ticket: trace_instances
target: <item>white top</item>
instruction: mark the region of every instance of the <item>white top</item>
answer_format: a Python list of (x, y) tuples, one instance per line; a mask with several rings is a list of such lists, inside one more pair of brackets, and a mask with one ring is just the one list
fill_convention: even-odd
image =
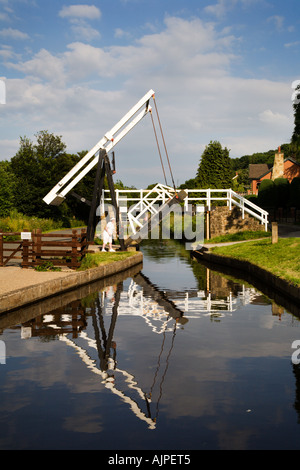
[(106, 230), (111, 237), (113, 234), (114, 228), (114, 224), (111, 220), (110, 222), (108, 222), (106, 226)]

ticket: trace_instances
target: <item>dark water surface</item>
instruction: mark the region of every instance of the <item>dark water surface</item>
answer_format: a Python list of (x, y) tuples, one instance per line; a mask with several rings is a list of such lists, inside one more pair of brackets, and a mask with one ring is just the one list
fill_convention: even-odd
[(6, 346), (6, 364), (0, 364), (0, 449), (72, 449), (139, 450), (266, 449), (300, 449), (299, 409), (299, 366), (292, 363), (292, 343), (300, 338), (299, 319), (250, 285), (212, 270), (191, 259), (181, 246), (171, 242), (144, 245), (144, 263), (140, 274), (136, 270), (119, 277), (83, 289), (0, 318), (0, 339)]

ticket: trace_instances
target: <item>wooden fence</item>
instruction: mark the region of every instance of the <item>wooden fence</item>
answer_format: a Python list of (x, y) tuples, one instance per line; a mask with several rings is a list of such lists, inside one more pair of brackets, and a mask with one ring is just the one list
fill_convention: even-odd
[(40, 266), (47, 262), (51, 262), (55, 266), (64, 266), (74, 269), (80, 266), (80, 261), (86, 252), (88, 247), (85, 228), (80, 231), (74, 230), (70, 233), (50, 233), (44, 234), (38, 229), (31, 232), (27, 231), (21, 232), (0, 232), (0, 266), (5, 266), (13, 260), (18, 260), (19, 264), (24, 268), (35, 267)]

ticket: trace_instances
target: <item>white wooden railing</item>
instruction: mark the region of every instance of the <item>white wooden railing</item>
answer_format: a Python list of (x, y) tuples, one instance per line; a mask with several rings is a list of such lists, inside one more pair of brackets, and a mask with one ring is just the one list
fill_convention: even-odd
[[(264, 210), (247, 199), (237, 193), (231, 189), (185, 189), (187, 196), (184, 202), (186, 211), (190, 204), (201, 204), (205, 206), (207, 211), (210, 211), (214, 201), (225, 201), (230, 210), (234, 206), (240, 207), (243, 219), (246, 212), (247, 213), (260, 221), (267, 232), (268, 224), (268, 212)], [(116, 193), (117, 203), (121, 211), (126, 212), (130, 220), (130, 214), (135, 214), (138, 208), (140, 217), (147, 210), (152, 211), (152, 207), (157, 203), (165, 203), (174, 193), (174, 189), (170, 187), (159, 184), (152, 189), (116, 189)], [(104, 190), (102, 197), (102, 207), (101, 212), (104, 212), (104, 205), (110, 203), (109, 190)]]

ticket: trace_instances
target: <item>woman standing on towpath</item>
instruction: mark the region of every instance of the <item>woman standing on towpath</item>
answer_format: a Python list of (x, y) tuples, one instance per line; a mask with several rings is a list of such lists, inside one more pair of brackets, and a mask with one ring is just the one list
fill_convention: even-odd
[(109, 250), (110, 252), (114, 252), (115, 251), (112, 247), (112, 238), (115, 227), (115, 218), (113, 217), (111, 217), (110, 221), (107, 223), (103, 231), (103, 244), (102, 251), (106, 251), (106, 248), (105, 250), (107, 243), (109, 246)]

